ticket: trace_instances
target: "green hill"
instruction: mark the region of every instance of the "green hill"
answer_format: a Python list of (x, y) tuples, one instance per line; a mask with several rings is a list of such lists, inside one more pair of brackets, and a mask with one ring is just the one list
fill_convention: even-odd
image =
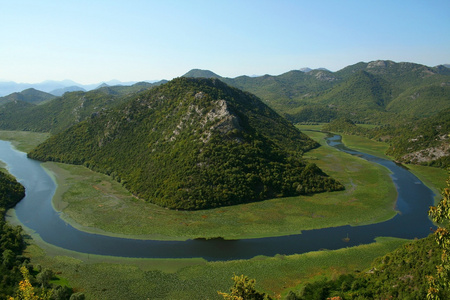
[(109, 174), (119, 181), (136, 196), (166, 207), (180, 209), (201, 209), (261, 200), (271, 198), (343, 189), (342, 185), (326, 175), (314, 164), (306, 164), (301, 160), (302, 153), (318, 145), (254, 96), (231, 87), (216, 79), (179, 78), (148, 91), (137, 94), (129, 101), (115, 108), (93, 115), (86, 120), (51, 138), (28, 154), (33, 159), (59, 161), (76, 164), (83, 164), (92, 169)]
[(39, 104), (46, 101), (56, 98), (54, 95), (47, 93), (31, 88), (24, 90), (21, 92), (16, 92), (6, 96), (2, 97), (0, 97), (0, 105), (11, 102), (21, 101), (35, 104)]

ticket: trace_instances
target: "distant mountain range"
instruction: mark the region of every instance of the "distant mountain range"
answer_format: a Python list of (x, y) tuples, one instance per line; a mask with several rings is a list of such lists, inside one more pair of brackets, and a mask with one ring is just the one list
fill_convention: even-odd
[(413, 117), (421, 117), (431, 115), (450, 106), (450, 69), (444, 65), (433, 67), (412, 63), (404, 62), (398, 63), (387, 60), (380, 60), (367, 63), (361, 62), (347, 67), (336, 72), (332, 72), (322, 68), (313, 70), (308, 68), (290, 71), (277, 76), (267, 75), (257, 77), (241, 76), (234, 78), (222, 77), (208, 70), (191, 70), (183, 77), (195, 77), (218, 78), (230, 85), (252, 93), (259, 97), (272, 108), (293, 122), (327, 122), (338, 117), (351, 117), (354, 121), (368, 123), (380, 123), (400, 121)]
[[(137, 83), (137, 81), (127, 82), (122, 82), (117, 80), (113, 80), (105, 82), (93, 84), (84, 85), (71, 80), (55, 81), (49, 80), (39, 83), (32, 84), (30, 83), (18, 83), (10, 81), (0, 81), (0, 97), (8, 95), (17, 92), (21, 92), (27, 89), (31, 88), (51, 94), (55, 96), (62, 96), (65, 92), (80, 91), (89, 91), (97, 88), (105, 84), (109, 86), (129, 86)], [(145, 82), (153, 83), (158, 81), (147, 81)]]

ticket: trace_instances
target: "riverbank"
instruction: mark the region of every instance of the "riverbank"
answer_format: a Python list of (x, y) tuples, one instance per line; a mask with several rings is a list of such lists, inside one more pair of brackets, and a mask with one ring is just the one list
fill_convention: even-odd
[(39, 144), (43, 142), (50, 137), (50, 133), (43, 133), (23, 131), (10, 131), (0, 130), (0, 140), (11, 141), (12, 145), (18, 150), (24, 152), (28, 152)]
[(407, 240), (390, 238), (379, 238), (376, 243), (331, 251), (319, 251), (296, 255), (279, 255), (272, 257), (259, 256), (252, 259), (221, 262), (210, 262), (187, 260), (172, 260), (112, 258), (90, 255), (83, 258), (62, 253), (50, 255), (37, 247), (32, 245), (27, 248), (27, 256), (31, 257), (32, 263), (59, 271), (61, 276), (68, 279), (71, 286), (87, 295), (87, 299), (145, 299), (149, 298), (168, 299), (222, 299), (216, 291), (227, 292), (232, 284), (231, 276), (243, 274), (257, 280), (257, 289), (264, 291), (275, 297), (283, 298), (291, 290), (300, 290), (303, 284), (310, 281), (335, 278), (342, 274), (369, 270), (372, 260), (393, 250), (408, 242)]
[[(441, 199), (440, 190), (446, 186), (446, 181), (448, 177), (448, 171), (444, 169), (433, 167), (410, 164), (403, 165), (408, 169), (423, 182), (426, 186), (432, 190), (435, 195), (435, 204)], [(390, 160), (394, 160), (393, 158), (385, 154), (385, 153), (389, 146), (387, 143), (375, 141), (362, 136), (348, 135), (339, 133), (342, 137), (342, 141), (348, 148), (382, 158)], [(323, 125), (297, 125), (296, 127), (303, 131), (307, 134), (311, 136), (320, 131)]]
[(278, 199), (274, 199), (253, 203), (200, 211), (180, 211), (168, 210), (135, 198), (119, 184), (106, 175), (93, 172), (84, 167), (48, 162), (42, 165), (52, 172), (58, 186), (53, 202), (54, 207), (62, 213), (62, 218), (78, 229), (89, 232), (119, 237), (164, 240), (182, 240), (198, 238), (210, 238), (221, 237), (227, 239), (255, 238), (298, 234), (303, 230), (333, 227), (350, 224), (354, 226), (375, 223), (390, 219), (396, 214), (394, 210), (396, 195), (396, 191), (386, 168), (372, 164), (360, 158), (345, 154), (325, 144), (323, 133), (315, 133), (314, 138), (320, 140), (323, 146), (307, 153), (306, 158), (317, 164), (327, 173), (346, 185), (346, 191)]

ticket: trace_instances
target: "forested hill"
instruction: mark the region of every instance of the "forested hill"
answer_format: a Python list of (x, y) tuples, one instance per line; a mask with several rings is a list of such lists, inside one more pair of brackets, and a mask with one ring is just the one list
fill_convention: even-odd
[(58, 161), (77, 164), (83, 164), (92, 169), (109, 174), (119, 181), (136, 196), (166, 207), (180, 209), (201, 209), (261, 200), (271, 198), (343, 189), (342, 185), (326, 175), (314, 164), (307, 165), (300, 159), (303, 152), (319, 145), (302, 133), (253, 95), (231, 87), (216, 79), (177, 78), (166, 84), (135, 95), (133, 99), (117, 107), (94, 114), (86, 120), (51, 138), (29, 153), (30, 157), (40, 160)]

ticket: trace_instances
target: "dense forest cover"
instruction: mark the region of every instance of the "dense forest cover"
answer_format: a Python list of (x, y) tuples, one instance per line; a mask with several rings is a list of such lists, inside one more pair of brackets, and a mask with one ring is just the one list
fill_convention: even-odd
[(387, 142), (390, 144), (386, 154), (392, 156), (398, 161), (408, 163), (420, 164), (445, 168), (450, 167), (450, 109), (445, 109), (437, 114), (427, 118), (406, 122), (404, 124), (396, 126), (381, 126), (371, 129), (358, 126), (351, 120), (346, 118), (337, 119), (324, 126), (323, 130), (363, 136), (377, 140)]
[(119, 107), (92, 115), (89, 119), (51, 138), (29, 153), (30, 158), (79, 164), (83, 164), (91, 169), (111, 175), (137, 196), (163, 206), (176, 209), (201, 209), (261, 200), (271, 198), (344, 189), (342, 185), (322, 172), (316, 165), (303, 163), (302, 154), (318, 145), (253, 95), (228, 86), (217, 79), (177, 78), (168, 83), (139, 94)]

